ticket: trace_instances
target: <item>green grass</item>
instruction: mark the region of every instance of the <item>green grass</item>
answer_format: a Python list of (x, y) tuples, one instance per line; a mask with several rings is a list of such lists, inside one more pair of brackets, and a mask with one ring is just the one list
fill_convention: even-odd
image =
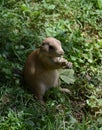
[[(101, 120), (102, 112), (102, 21), (102, 16), (101, 3), (97, 0), (60, 0), (54, 1), (55, 0), (48, 1), (50, 0), (35, 1), (35, 2), (28, 0), (22, 1), (24, 0), (15, 1), (17, 0), (1, 0), (0, 3), (0, 130), (102, 130), (102, 118)], [(22, 77), (14, 72), (15, 69), (22, 70), (27, 56), (31, 51), (38, 47), (43, 39), (48, 36), (52, 36), (60, 40), (64, 49), (65, 53), (64, 57), (73, 63), (73, 69), (75, 72), (75, 76), (76, 80), (74, 84), (69, 85), (61, 81), (61, 86), (69, 88), (73, 94), (67, 95), (69, 94), (62, 93), (57, 89), (53, 89), (46, 94), (46, 104), (47, 105), (43, 106), (33, 98), (33, 95), (26, 91), (21, 87), (20, 80)]]

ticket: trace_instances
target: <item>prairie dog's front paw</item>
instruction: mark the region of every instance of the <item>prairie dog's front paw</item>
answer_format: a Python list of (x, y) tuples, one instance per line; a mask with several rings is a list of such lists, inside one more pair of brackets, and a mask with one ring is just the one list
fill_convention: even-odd
[(62, 57), (56, 57), (52, 60), (56, 63), (62, 63), (63, 59)]
[(68, 69), (72, 68), (73, 64), (72, 63), (67, 61), (66, 66), (66, 68), (70, 68)]
[(60, 64), (66, 68), (70, 68), (69, 69), (73, 67), (71, 66), (73, 66), (71, 62), (69, 62), (65, 59), (63, 57), (59, 57), (59, 60)]
[(60, 65), (66, 68), (71, 68), (72, 67), (72, 63), (67, 61), (66, 59), (62, 57), (58, 57), (57, 59)]
[(67, 68), (72, 68), (72, 63), (67, 61), (65, 58), (61, 57), (56, 57), (58, 58), (54, 58), (54, 62), (58, 64), (62, 67)]

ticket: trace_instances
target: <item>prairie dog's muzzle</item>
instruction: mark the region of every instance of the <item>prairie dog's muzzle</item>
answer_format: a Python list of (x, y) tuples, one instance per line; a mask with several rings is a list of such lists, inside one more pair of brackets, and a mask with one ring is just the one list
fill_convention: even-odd
[(61, 47), (61, 49), (57, 51), (57, 53), (59, 56), (64, 55), (64, 51)]

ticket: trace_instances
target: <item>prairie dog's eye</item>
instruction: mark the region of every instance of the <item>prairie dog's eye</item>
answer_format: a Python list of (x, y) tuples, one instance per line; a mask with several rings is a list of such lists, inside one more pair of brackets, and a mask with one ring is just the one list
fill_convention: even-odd
[(53, 46), (49, 45), (49, 50), (55, 50), (55, 48)]

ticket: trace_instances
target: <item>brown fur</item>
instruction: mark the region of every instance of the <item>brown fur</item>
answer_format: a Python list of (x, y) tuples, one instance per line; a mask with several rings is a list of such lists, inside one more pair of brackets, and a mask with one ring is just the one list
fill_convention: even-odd
[(62, 49), (60, 41), (57, 40), (57, 39), (50, 37), (48, 38), (46, 38), (42, 43), (41, 47), (38, 49), (32, 52), (28, 57), (25, 64), (24, 71), (24, 78), (29, 87), (29, 89), (31, 89), (39, 100), (42, 102), (40, 103), (44, 103), (43, 97), (46, 91), (50, 89), (51, 87), (55, 87), (58, 86), (58, 82), (59, 78), (58, 74), (57, 69), (65, 67), (71, 67), (72, 64), (62, 57), (61, 57), (64, 53), (63, 49)]

